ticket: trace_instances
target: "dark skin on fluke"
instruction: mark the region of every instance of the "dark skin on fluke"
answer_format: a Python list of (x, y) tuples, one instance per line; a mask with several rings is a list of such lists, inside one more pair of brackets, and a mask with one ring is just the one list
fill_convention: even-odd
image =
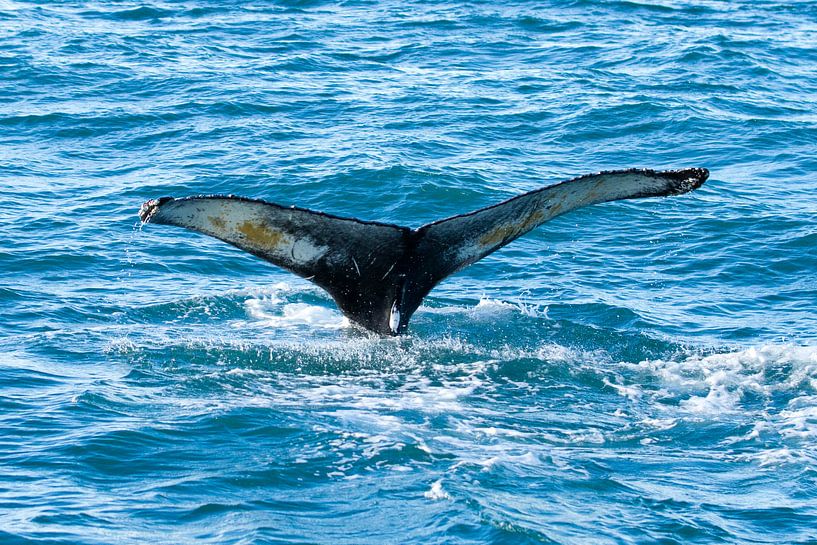
[(433, 287), (448, 276), (479, 260), (545, 222), (578, 208), (609, 201), (678, 195), (697, 189), (707, 180), (709, 173), (703, 167), (663, 171), (632, 169), (591, 174), (532, 191), (476, 211), (433, 222), (416, 229), (389, 224), (348, 218), (241, 197), (211, 195), (180, 198), (165, 197), (145, 202), (138, 213), (143, 222), (176, 225), (215, 237), (311, 281), (328, 292), (341, 310), (351, 321), (371, 331), (384, 335), (398, 335), (406, 330), (410, 318)]

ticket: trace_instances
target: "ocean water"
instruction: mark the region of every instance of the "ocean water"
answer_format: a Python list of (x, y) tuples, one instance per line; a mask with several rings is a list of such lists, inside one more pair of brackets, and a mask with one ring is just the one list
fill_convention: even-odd
[[(715, 0), (496, 2), (165, 1), (0, 2), (0, 544), (15, 544), (750, 543), (817, 543), (817, 2)], [(712, 178), (699, 190), (685, 196), (599, 205), (560, 217), (440, 284), (414, 316), (408, 335), (395, 339), (374, 337), (348, 324), (327, 295), (313, 285), (213, 239), (182, 230), (138, 223), (139, 204), (158, 196), (230, 193), (366, 219), (417, 226), (579, 175), (606, 169), (708, 167)]]

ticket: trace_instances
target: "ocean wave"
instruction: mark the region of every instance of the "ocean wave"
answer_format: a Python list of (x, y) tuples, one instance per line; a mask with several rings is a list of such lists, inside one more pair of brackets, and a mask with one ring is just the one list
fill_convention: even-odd
[[(579, 1), (505, 5), (298, 0), (250, 5), (219, 1), (39, 3), (0, 0), (3, 46), (0, 56), (0, 424), (0, 542), (87, 544), (303, 542), (330, 543), (542, 543), (719, 541), (807, 543), (813, 541), (817, 419), (814, 187), (814, 2)], [(139, 204), (164, 195), (236, 194), (348, 216), (414, 226), (469, 211), (584, 173), (631, 167), (678, 168), (707, 166), (712, 178), (686, 197), (605, 204), (558, 218), (435, 287), (400, 338), (380, 338), (349, 323), (324, 291), (227, 245), (189, 232), (138, 223)]]

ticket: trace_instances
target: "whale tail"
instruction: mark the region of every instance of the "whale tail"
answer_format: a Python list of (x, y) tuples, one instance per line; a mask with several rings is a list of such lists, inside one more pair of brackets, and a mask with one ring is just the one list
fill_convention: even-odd
[(476, 211), (431, 223), (415, 229), (384, 223), (358, 220), (241, 197), (212, 195), (180, 198), (165, 197), (143, 203), (139, 213), (142, 222), (180, 226), (215, 237), (311, 281), (328, 292), (345, 315), (363, 327), (384, 335), (395, 335), (405, 330), (412, 315), (432, 288), (449, 275), (479, 260), (554, 217), (588, 205), (617, 200), (682, 194), (700, 187), (708, 177), (707, 169), (693, 168), (673, 171), (631, 170), (613, 171), (584, 176), (527, 193)]

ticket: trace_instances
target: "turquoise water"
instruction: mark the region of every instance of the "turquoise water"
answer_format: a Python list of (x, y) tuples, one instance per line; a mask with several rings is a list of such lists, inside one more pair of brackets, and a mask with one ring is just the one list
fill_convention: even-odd
[[(607, 1), (440, 3), (291, 1), (246, 3), (195, 0), (149, 4), (115, 1), (41, 3), (0, 0), (0, 518), (0, 544), (525, 543), (816, 543), (817, 523), (817, 2)], [(348, 326), (328, 296), (311, 284), (215, 240), (178, 229), (137, 223), (140, 203), (162, 195), (233, 193), (350, 216), (417, 226), (568, 178), (604, 169), (706, 167), (713, 173), (704, 188), (686, 196), (601, 205), (560, 217), (439, 285), (415, 315), (408, 336), (384, 340)]]

